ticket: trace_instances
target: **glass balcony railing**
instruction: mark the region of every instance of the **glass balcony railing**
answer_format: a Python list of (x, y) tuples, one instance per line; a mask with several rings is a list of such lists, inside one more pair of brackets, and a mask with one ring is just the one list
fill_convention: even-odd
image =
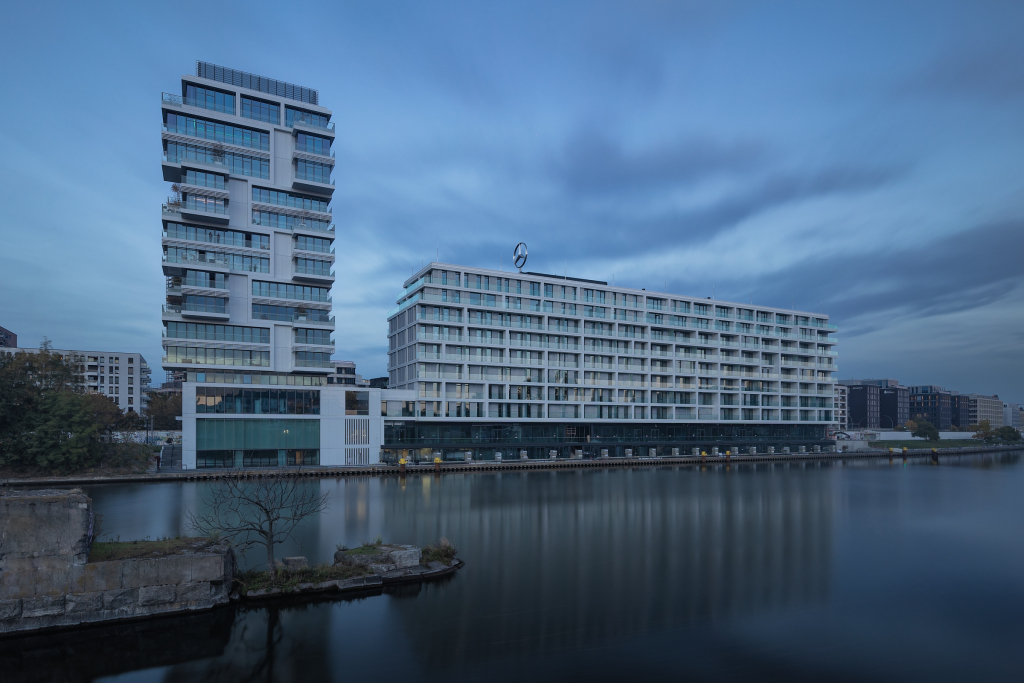
[(197, 287), (219, 289), (227, 289), (228, 287), (227, 282), (218, 282), (214, 280), (191, 278), (187, 277), (181, 280), (181, 285), (193, 287)]
[(292, 126), (298, 125), (311, 127), (333, 131), (335, 130), (335, 123), (332, 121), (324, 122), (317, 117), (306, 115), (296, 112), (289, 112), (288, 117), (291, 121)]
[(170, 163), (203, 164), (209, 166), (215, 166), (224, 169), (223, 172), (228, 173), (228, 167), (225, 160), (211, 156), (207, 156), (203, 158), (191, 158), (183, 154), (176, 154), (164, 152), (162, 156), (163, 161)]
[(313, 360), (297, 359), (293, 362), (295, 367), (322, 368), (333, 368), (333, 363), (329, 360)]
[(293, 271), (297, 274), (311, 275), (334, 278), (336, 274), (328, 269), (302, 266), (295, 266)]
[[(186, 201), (178, 204), (188, 211), (196, 211), (213, 214), (228, 215), (228, 207), (222, 203), (195, 201), (190, 198)], [(172, 204), (172, 200), (168, 199), (168, 204)]]
[(314, 173), (302, 173), (297, 171), (295, 174), (295, 179), (310, 182), (315, 182), (323, 184), (335, 185), (335, 179), (328, 177), (324, 177), (323, 175)]
[(182, 184), (187, 186), (204, 187), (213, 189), (226, 190), (226, 185), (225, 180), (222, 176), (209, 174), (196, 175), (187, 173), (182, 180)]

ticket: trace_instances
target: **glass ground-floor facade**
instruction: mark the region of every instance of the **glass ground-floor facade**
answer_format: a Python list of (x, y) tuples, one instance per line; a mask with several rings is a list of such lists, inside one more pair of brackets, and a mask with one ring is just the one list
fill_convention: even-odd
[(403, 457), (410, 462), (432, 462), (436, 456), (446, 460), (465, 460), (468, 453), (474, 460), (495, 460), (500, 453), (503, 459), (518, 459), (525, 453), (530, 460), (574, 456), (586, 458), (606, 457), (691, 455), (694, 451), (748, 453), (752, 447), (759, 453), (782, 453), (786, 447), (793, 451), (834, 448), (834, 442), (826, 438), (826, 425), (701, 424), (645, 423), (538, 422), (534, 423), (385, 421), (382, 461), (393, 462)]

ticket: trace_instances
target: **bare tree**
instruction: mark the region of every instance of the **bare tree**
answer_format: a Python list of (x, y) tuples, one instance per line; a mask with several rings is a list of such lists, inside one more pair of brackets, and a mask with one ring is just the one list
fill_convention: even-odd
[(205, 535), (220, 534), (230, 539), (241, 554), (255, 546), (265, 546), (272, 581), (277, 576), (274, 547), (288, 539), (295, 540), (292, 532), (303, 519), (329, 508), (329, 493), (321, 494), (308, 482), (295, 477), (283, 477), (267, 473), (254, 480), (232, 477), (220, 481), (212, 490), (205, 501), (205, 510), (198, 514), (187, 512), (190, 525), (198, 532)]

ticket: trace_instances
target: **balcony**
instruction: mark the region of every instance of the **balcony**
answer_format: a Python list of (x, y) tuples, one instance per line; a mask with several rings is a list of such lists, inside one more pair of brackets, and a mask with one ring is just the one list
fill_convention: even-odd
[(294, 266), (292, 279), (296, 280), (312, 282), (321, 282), (325, 283), (329, 282), (333, 283), (336, 274), (328, 269), (299, 266)]
[(328, 360), (319, 361), (315, 360), (300, 360), (296, 359), (294, 362), (294, 367), (299, 368), (331, 369), (334, 367), (332, 362)]
[(302, 174), (296, 173), (292, 185), (293, 189), (323, 194), (333, 194), (335, 187), (335, 182), (333, 178), (328, 182), (324, 182), (324, 177), (313, 174)]
[(322, 135), (333, 138), (335, 135), (335, 122), (329, 121), (325, 124), (321, 122), (316, 118), (304, 115), (296, 111), (292, 115), (292, 130), (299, 131), (307, 130), (316, 135)]
[(227, 206), (193, 201), (177, 202), (169, 197), (168, 202), (165, 206), (171, 207), (177, 204), (178, 208), (178, 213), (184, 218), (225, 225), (229, 223), (229, 214)]
[(189, 318), (219, 320), (228, 320), (230, 316), (225, 306), (202, 305), (196, 304), (181, 305), (167, 304), (162, 307), (163, 315), (181, 316), (183, 318)]
[(162, 106), (166, 106), (178, 108), (185, 106), (195, 107), (230, 115), (235, 115), (234, 107), (229, 108), (227, 106), (215, 103), (210, 103), (201, 99), (189, 98), (164, 92), (162, 95)]

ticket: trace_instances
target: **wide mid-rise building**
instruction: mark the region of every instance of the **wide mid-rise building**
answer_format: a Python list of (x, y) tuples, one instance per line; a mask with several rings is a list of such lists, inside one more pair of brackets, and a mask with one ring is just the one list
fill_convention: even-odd
[(388, 319), (389, 387), (415, 392), (416, 401), (404, 410), (417, 419), (387, 422), (385, 444), (389, 452), (415, 458), (472, 447), (483, 457), (526, 451), (531, 457), (580, 451), (585, 455), (624, 450), (664, 453), (693, 444), (752, 445), (825, 442), (826, 427), (835, 425), (834, 396), (837, 350), (836, 327), (822, 314), (706, 299), (614, 286), (606, 282), (537, 273), (514, 273), (432, 262), (408, 279)]
[[(51, 353), (64, 357), (77, 366), (81, 383), (86, 393), (101, 394), (111, 399), (118, 407), (127, 412), (145, 412), (148, 401), (148, 393), (150, 389), (151, 369), (143, 356), (137, 353), (102, 351), (51, 349)], [(2, 348), (0, 353), (40, 353), (40, 348)]]

